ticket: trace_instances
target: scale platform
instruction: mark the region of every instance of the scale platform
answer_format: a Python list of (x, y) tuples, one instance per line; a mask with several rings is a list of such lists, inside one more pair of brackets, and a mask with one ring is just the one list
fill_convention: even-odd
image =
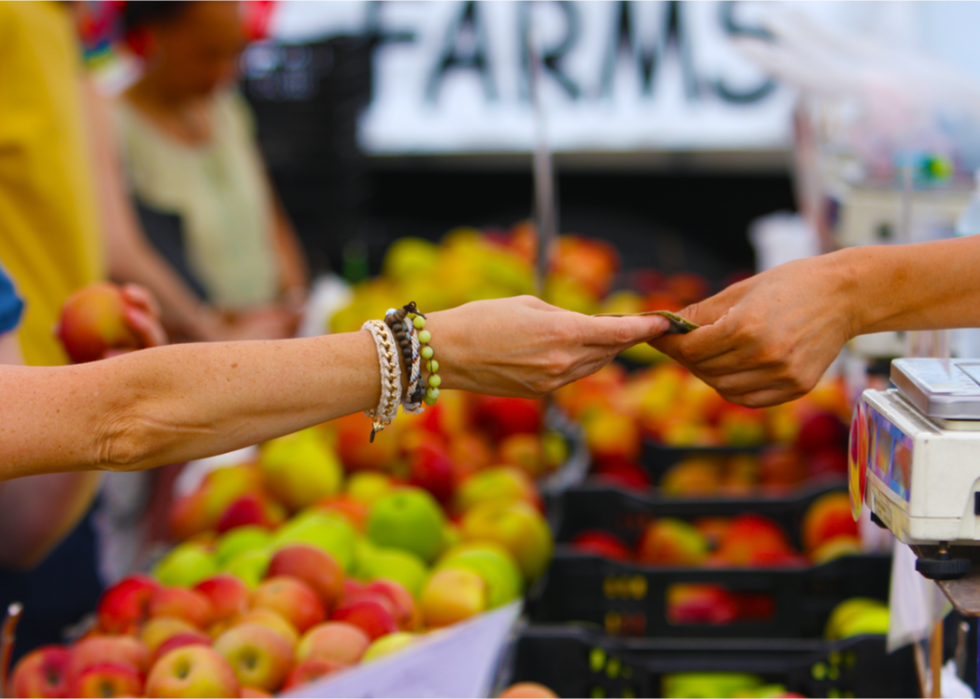
[(923, 548), (916, 567), (924, 576), (938, 580), (956, 580), (971, 570), (970, 557), (954, 557), (949, 548), (964, 545), (976, 546), (980, 541), (980, 360), (903, 359), (892, 362), (891, 379), (897, 389), (864, 391), (857, 404), (852, 421), (849, 457), (851, 503), (855, 519), (866, 504), (874, 521), (890, 530), (902, 543)]

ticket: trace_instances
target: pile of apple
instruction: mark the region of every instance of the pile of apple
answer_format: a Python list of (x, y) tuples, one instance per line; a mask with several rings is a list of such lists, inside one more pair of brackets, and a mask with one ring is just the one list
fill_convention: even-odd
[(660, 483), (670, 494), (689, 497), (743, 491), (760, 486), (791, 486), (809, 477), (828, 473), (845, 475), (847, 462), (846, 450), (851, 407), (842, 381), (828, 379), (820, 383), (810, 394), (793, 402), (766, 409), (750, 409), (727, 402), (715, 390), (674, 362), (666, 362), (632, 373), (613, 363), (593, 375), (558, 390), (555, 403), (584, 427), (597, 474), (623, 486), (644, 489), (651, 485), (648, 473), (639, 463), (645, 442), (676, 448), (731, 447), (774, 447), (763, 458), (693, 459), (676, 466)]
[(662, 696), (666, 699), (693, 699), (705, 697), (713, 697), (719, 699), (787, 699), (804, 698), (801, 694), (788, 691), (785, 685), (765, 681), (761, 676), (750, 673), (726, 672), (688, 672), (665, 674), (662, 679)]
[(665, 517), (655, 519), (645, 526), (634, 547), (630, 547), (620, 538), (608, 532), (597, 530), (580, 532), (571, 542), (574, 549), (621, 561), (631, 561), (644, 565), (659, 566), (730, 568), (735, 567), (796, 567), (821, 564), (843, 555), (858, 554), (862, 550), (857, 525), (852, 516), (849, 497), (846, 492), (834, 491), (820, 496), (807, 509), (802, 522), (801, 536), (803, 552), (793, 547), (785, 530), (773, 520), (755, 513), (747, 513), (731, 517), (702, 517), (689, 522), (677, 518)]

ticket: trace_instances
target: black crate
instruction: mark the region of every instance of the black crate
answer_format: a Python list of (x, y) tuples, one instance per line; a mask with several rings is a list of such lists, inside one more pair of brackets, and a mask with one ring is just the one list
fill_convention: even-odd
[(886, 653), (885, 636), (861, 636), (834, 642), (819, 640), (632, 639), (610, 638), (578, 626), (532, 627), (522, 630), (498, 671), (497, 689), (515, 682), (538, 682), (549, 687), (562, 697), (662, 697), (664, 675), (686, 672), (735, 672), (756, 674), (768, 683), (784, 685), (788, 691), (811, 697), (919, 697), (912, 646), (907, 646), (890, 655)]

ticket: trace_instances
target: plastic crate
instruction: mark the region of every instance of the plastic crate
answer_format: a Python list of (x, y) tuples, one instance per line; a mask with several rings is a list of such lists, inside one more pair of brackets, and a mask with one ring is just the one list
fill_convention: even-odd
[[(751, 511), (769, 517), (783, 526), (796, 546), (800, 544), (799, 530), (805, 511), (815, 499), (838, 488), (823, 487), (785, 499), (675, 501), (638, 496), (612, 487), (583, 486), (567, 490), (557, 501), (558, 509), (552, 514), (557, 522), (557, 551), (547, 574), (529, 594), (529, 617), (534, 623), (589, 622), (614, 635), (672, 637), (747, 637), (820, 638), (833, 607), (846, 599), (859, 596), (887, 600), (892, 559), (886, 555), (859, 555), (842, 557), (821, 565), (802, 568), (706, 568), (658, 567), (612, 560), (573, 550), (567, 543), (584, 530), (604, 530), (615, 534), (632, 545), (648, 522), (658, 517), (675, 517), (688, 520), (710, 516), (728, 517)], [(668, 614), (668, 599), (675, 587), (695, 584), (712, 585), (746, 605), (763, 610), (726, 623), (682, 623)]]
[(812, 697), (919, 697), (912, 646), (908, 646), (888, 655), (885, 636), (862, 636), (831, 642), (820, 640), (751, 640), (621, 639), (604, 636), (581, 627), (567, 625), (556, 627), (529, 627), (521, 632), (498, 670), (497, 687), (501, 688), (511, 683), (527, 681), (543, 683), (562, 697), (662, 697), (664, 677), (673, 673), (734, 672), (756, 674), (768, 683), (784, 685), (788, 691)]

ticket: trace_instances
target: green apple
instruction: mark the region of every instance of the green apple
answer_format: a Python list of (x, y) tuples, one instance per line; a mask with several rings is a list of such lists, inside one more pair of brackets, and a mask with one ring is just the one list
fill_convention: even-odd
[(153, 576), (166, 586), (189, 587), (193, 586), (218, 572), (218, 567), (213, 555), (198, 543), (183, 543), (172, 550), (155, 565), (152, 571)]
[(371, 505), (379, 498), (389, 492), (392, 487), (392, 478), (385, 474), (368, 471), (353, 473), (347, 481), (346, 493), (349, 498)]
[(448, 568), (469, 570), (480, 576), (487, 585), (488, 595), (488, 607), (493, 610), (518, 598), (523, 594), (524, 581), (520, 570), (510, 553), (501, 546), (487, 542), (475, 542), (477, 543), (462, 544), (446, 552), (440, 559), (436, 566), (436, 571)]
[(533, 582), (548, 568), (553, 552), (554, 544), (552, 535), (546, 521), (535, 508), (523, 501), (518, 501), (507, 504), (490, 502), (475, 507), (466, 513), (461, 524), (461, 534), (464, 541), (476, 542), (485, 541), (497, 543), (510, 552), (528, 582)]
[(887, 607), (880, 608), (869, 608), (857, 613), (844, 622), (840, 628), (840, 638), (847, 638), (860, 635), (875, 634), (887, 634), (889, 629), (890, 613)]
[(746, 673), (724, 672), (689, 672), (663, 675), (663, 697), (673, 699), (706, 699), (714, 697), (731, 697), (737, 693), (750, 691), (763, 685), (761, 678), (755, 675)]
[(339, 493), (343, 478), (343, 467), (334, 451), (317, 428), (312, 428), (272, 440), (264, 444), (261, 452), (260, 465), (266, 485), (275, 497), (293, 511), (299, 510), (327, 497), (332, 497)]
[(417, 634), (406, 632), (398, 632), (381, 637), (374, 641), (365, 652), (362, 658), (361, 663), (367, 663), (391, 654), (411, 644), (418, 638)]
[(862, 597), (854, 597), (841, 602), (833, 609), (826, 625), (825, 636), (828, 640), (836, 640), (844, 637), (842, 631), (854, 619), (859, 617), (869, 610), (888, 609), (887, 604), (877, 599)]
[(430, 562), (443, 550), (445, 543), (446, 520), (442, 508), (427, 491), (412, 486), (395, 490), (377, 500), (372, 508), (368, 521), (367, 532), (373, 543), (379, 546), (398, 548), (412, 552), (426, 562)]
[(224, 566), (222, 571), (237, 576), (252, 588), (256, 588), (265, 576), (272, 556), (272, 550), (267, 548), (245, 550), (233, 558)]
[(400, 583), (411, 592), (414, 597), (418, 598), (429, 572), (424, 562), (416, 555), (406, 550), (393, 548), (381, 548), (371, 545), (362, 549), (357, 568), (357, 577), (363, 581), (371, 581), (378, 578), (387, 578)]
[(240, 554), (253, 549), (264, 549), (270, 547), (272, 540), (272, 536), (266, 528), (255, 525), (249, 525), (235, 528), (223, 535), (218, 541), (215, 548), (215, 556), (218, 566), (223, 566)]
[(355, 552), (356, 532), (352, 525), (342, 517), (314, 512), (309, 512), (290, 520), (277, 531), (273, 538), (273, 547), (277, 549), (291, 543), (306, 543), (320, 548), (332, 555), (348, 574), (352, 572), (355, 562)]

